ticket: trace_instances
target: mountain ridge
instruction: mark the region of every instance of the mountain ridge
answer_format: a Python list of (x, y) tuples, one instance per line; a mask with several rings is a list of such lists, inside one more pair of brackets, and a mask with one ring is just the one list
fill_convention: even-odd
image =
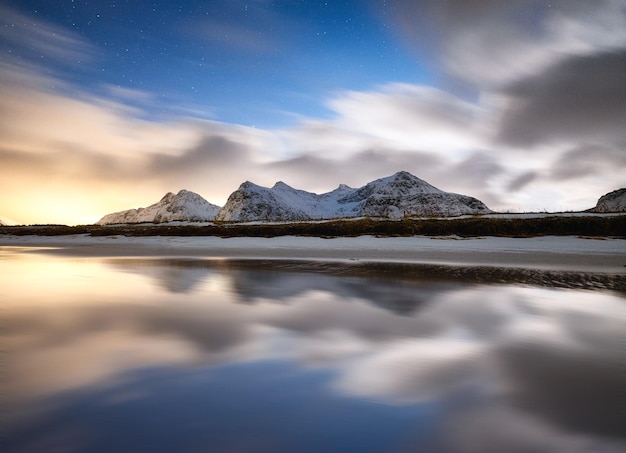
[(96, 224), (102, 225), (131, 223), (185, 221), (299, 221), (362, 217), (374, 217), (400, 219), (406, 216), (440, 216), (444, 217), (492, 212), (484, 203), (473, 197), (443, 191), (404, 170), (392, 175), (374, 180), (361, 187), (355, 188), (342, 184), (330, 192), (318, 194), (292, 187), (282, 181), (276, 182), (271, 188), (258, 185), (250, 181), (245, 181), (231, 194), (223, 207), (213, 205), (197, 194), (186, 190), (181, 190), (175, 195), (169, 192), (158, 202), (145, 208), (130, 209), (105, 215)]
[(317, 220), (365, 216), (398, 219), (408, 215), (441, 216), (456, 216), (466, 214), (478, 214), (492, 212), (480, 200), (463, 195), (443, 191), (405, 171), (401, 171), (389, 176), (375, 180), (359, 188), (354, 188), (341, 184), (334, 190), (320, 195), (293, 188), (280, 180), (271, 189), (246, 181), (232, 194), (216, 216), (216, 220), (225, 221), (286, 221)]

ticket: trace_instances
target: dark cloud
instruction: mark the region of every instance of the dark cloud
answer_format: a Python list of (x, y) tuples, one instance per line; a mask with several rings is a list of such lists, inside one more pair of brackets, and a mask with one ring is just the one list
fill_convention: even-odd
[(574, 57), (549, 69), (544, 73), (522, 80), (510, 86), (507, 92), (512, 96), (512, 100), (502, 119), (499, 137), (503, 142), (519, 146), (534, 146), (554, 142), (582, 141), (606, 143), (617, 142), (626, 143), (626, 130), (624, 120), (626, 116), (626, 50), (582, 57)]
[(325, 157), (317, 157), (309, 154), (270, 163), (266, 165), (267, 171), (276, 176), (284, 175), (278, 179), (284, 179), (287, 174), (292, 175), (293, 183), (297, 188), (306, 187), (310, 190), (329, 191), (341, 184), (345, 184), (355, 187), (359, 187), (375, 179), (390, 175), (402, 169), (413, 173), (418, 177), (428, 180), (431, 175), (438, 173), (441, 167), (445, 165), (445, 160), (431, 153), (387, 150), (378, 149), (376, 150), (365, 150), (341, 159), (333, 159)]
[(621, 148), (606, 147), (594, 145), (576, 147), (566, 152), (553, 164), (550, 176), (551, 180), (568, 180), (592, 176), (601, 176), (604, 174), (610, 173), (613, 169), (620, 168), (626, 169), (626, 145)]
[(452, 82), (462, 82), (475, 89), (499, 87), (504, 82), (510, 82), (536, 73), (543, 68), (569, 55), (580, 55), (608, 49), (626, 46), (626, 15), (623, 10), (623, 0), (600, 0), (593, 2), (578, 0), (513, 0), (504, 2), (495, 0), (424, 0), (419, 2), (411, 0), (389, 0), (387, 4), (391, 13), (381, 14), (382, 18), (392, 18), (394, 29), (400, 31), (400, 36), (421, 53), (441, 64), (444, 76), (449, 76)]
[(504, 173), (506, 169), (493, 154), (486, 151), (477, 151), (456, 164), (449, 164), (441, 168), (438, 179), (447, 184), (438, 188), (448, 191), (460, 193), (464, 195), (468, 195), (479, 199), (492, 209), (495, 206), (499, 206), (503, 204), (502, 198), (505, 194), (495, 192), (489, 188), (488, 182), (493, 179)]
[(218, 173), (229, 167), (234, 167), (239, 164), (250, 159), (249, 150), (244, 144), (238, 143), (219, 135), (204, 137), (199, 144), (179, 155), (157, 154), (149, 157), (149, 164), (145, 170), (147, 175), (155, 174), (161, 177), (165, 175), (188, 175), (200, 171), (208, 177), (213, 173)]
[(537, 179), (539, 175), (536, 171), (527, 171), (518, 176), (511, 181), (507, 186), (508, 190), (514, 192), (518, 191), (522, 189)]

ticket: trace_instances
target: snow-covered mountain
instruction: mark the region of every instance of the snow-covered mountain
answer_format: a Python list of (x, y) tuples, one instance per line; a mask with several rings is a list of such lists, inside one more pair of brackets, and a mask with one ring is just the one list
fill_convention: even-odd
[(212, 204), (199, 195), (193, 192), (185, 190), (181, 190), (177, 194), (167, 193), (159, 202), (145, 208), (132, 209), (114, 213), (105, 216), (96, 223), (100, 225), (128, 223), (136, 223), (151, 222), (158, 223), (174, 221), (211, 221), (215, 219), (220, 207)]
[(599, 198), (596, 206), (589, 211), (602, 213), (613, 212), (626, 212), (626, 188), (622, 188), (606, 194)]
[(14, 226), (19, 225), (19, 222), (13, 219), (6, 217), (4, 217), (0, 216), (0, 226)]
[(278, 182), (271, 188), (262, 187), (247, 181), (231, 194), (226, 204), (217, 215), (216, 220), (231, 221), (268, 221), (325, 219), (362, 216), (400, 218), (406, 216), (456, 216), (466, 214), (478, 214), (492, 212), (480, 201), (471, 197), (442, 191), (407, 172), (402, 171), (391, 176), (373, 181), (360, 188), (351, 188), (345, 185), (341, 185), (333, 191), (320, 195), (292, 188), (283, 182)]

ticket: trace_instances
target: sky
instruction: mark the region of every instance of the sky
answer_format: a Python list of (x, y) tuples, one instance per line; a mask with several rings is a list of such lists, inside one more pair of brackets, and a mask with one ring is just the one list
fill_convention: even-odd
[(220, 206), (246, 179), (268, 187), (280, 180), (294, 187), (318, 193), (331, 191), (341, 183), (356, 187), (404, 169), (443, 190), (477, 197), (492, 209), (512, 212), (581, 210), (592, 207), (602, 194), (626, 186), (626, 0), (365, 0), (355, 1), (239, 0), (152, 1), (108, 0), (0, 0), (0, 218), (22, 224), (46, 223), (91, 224), (108, 213), (156, 203), (165, 193), (187, 188)]

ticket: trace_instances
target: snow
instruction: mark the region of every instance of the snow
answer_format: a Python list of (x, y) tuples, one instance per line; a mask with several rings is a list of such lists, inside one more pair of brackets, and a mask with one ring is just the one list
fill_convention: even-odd
[[(624, 215), (623, 213), (606, 213), (584, 212), (572, 212), (550, 213), (546, 212), (532, 213), (500, 213), (494, 212), (492, 213), (479, 215), (482, 218), (507, 219), (530, 219), (556, 217), (610, 217)], [(456, 219), (471, 218), (476, 217), (473, 215), (463, 215), (456, 217), (451, 217), (443, 218), (450, 220)], [(424, 217), (411, 216), (412, 219), (419, 219)]]
[(598, 201), (596, 206), (590, 211), (597, 212), (626, 212), (626, 188), (622, 188), (606, 194), (601, 197)]
[(44, 236), (10, 236), (0, 236), (0, 246), (23, 247), (48, 247), (52, 252), (82, 256), (149, 256), (304, 260), (425, 263), (464, 266), (495, 266), (515, 268), (569, 270), (626, 274), (626, 239), (588, 239), (570, 236), (562, 237), (509, 238), (493, 237), (462, 239), (453, 236), (432, 238), (423, 236), (379, 238), (368, 236), (328, 239), (309, 237), (284, 236), (272, 238), (166, 237), (128, 237), (120, 236), (92, 237), (84, 235), (42, 237)]
[(359, 217), (365, 216), (398, 219), (408, 215), (453, 216), (491, 212), (483, 203), (474, 198), (442, 191), (407, 172), (399, 172), (391, 176), (375, 180), (360, 188), (354, 189), (342, 184), (335, 190), (320, 195), (293, 188), (283, 182), (278, 182), (271, 188), (261, 187), (246, 180), (229, 198), (226, 204), (219, 212), (216, 219), (222, 221), (293, 221)]
[(166, 194), (159, 202), (145, 208), (132, 209), (114, 213), (105, 216), (96, 223), (100, 225), (115, 224), (142, 223), (146, 222), (159, 223), (178, 221), (196, 221), (198, 222), (215, 220), (219, 207), (210, 203), (196, 193), (185, 190), (181, 190), (175, 195), (171, 192)]
[(7, 217), (4, 217), (0, 216), (0, 226), (12, 226), (19, 225), (20, 223), (14, 220)]

